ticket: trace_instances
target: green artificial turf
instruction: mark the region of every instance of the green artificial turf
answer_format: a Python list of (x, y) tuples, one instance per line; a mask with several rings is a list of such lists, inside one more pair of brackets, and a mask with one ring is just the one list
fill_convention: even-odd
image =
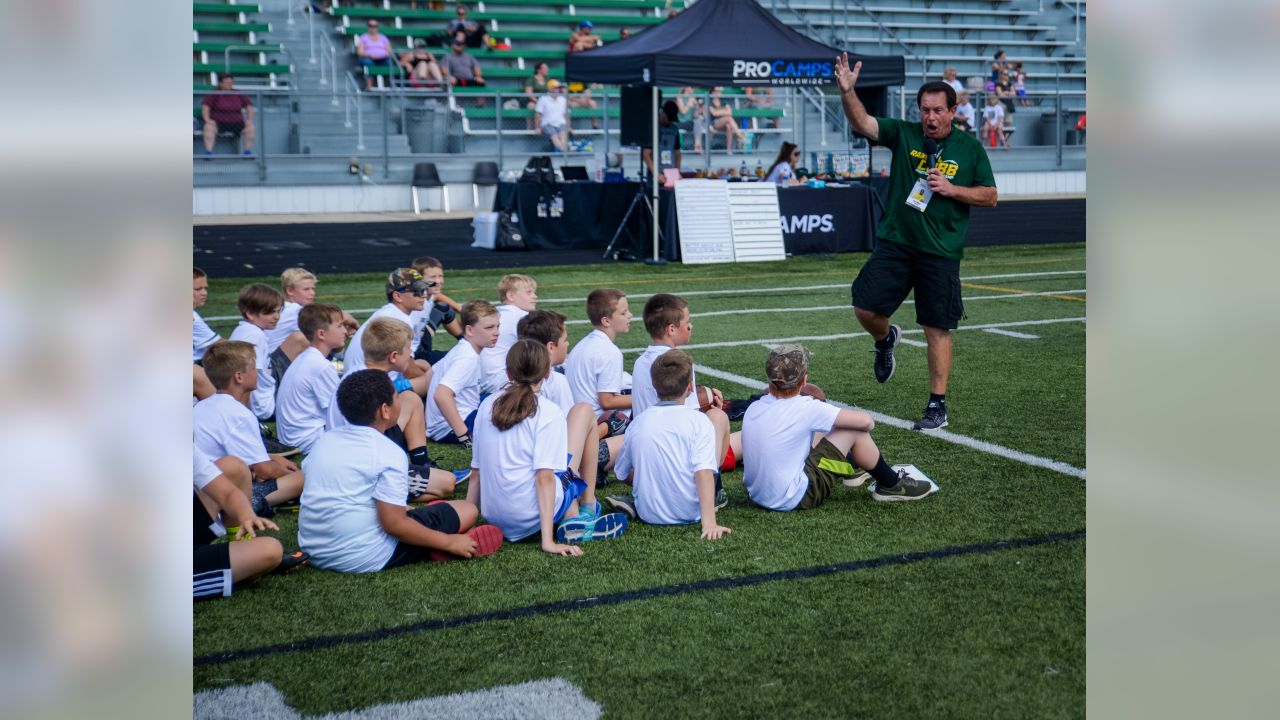
[[(268, 680), (300, 711), (321, 713), (560, 676), (578, 685), (612, 717), (1079, 717), (1084, 709), (1084, 541), (1068, 540), (1037, 546), (589, 608), (195, 667), (197, 690)], [(811, 512), (771, 513), (749, 504), (739, 470), (723, 476), (731, 501), (718, 518), (734, 532), (720, 542), (699, 541), (697, 527), (652, 527), (636, 522), (620, 540), (587, 544), (581, 558), (552, 557), (523, 542), (479, 561), (414, 566), (366, 576), (343, 576), (309, 568), (237, 589), (232, 598), (198, 603), (194, 612), (194, 655), (199, 656), (681, 583), (746, 576), (1080, 530), (1085, 527), (1085, 480), (882, 423), (872, 433), (890, 463), (915, 463), (942, 487), (938, 495), (920, 503), (876, 504), (864, 489), (839, 487), (827, 504)], [(958, 331), (948, 403), (952, 433), (1080, 468), (1085, 466), (1085, 323), (1084, 292), (1068, 298), (1017, 294), (1085, 289), (1085, 248), (1071, 245), (971, 249), (960, 276), (1064, 272), (1072, 274), (965, 281), (966, 326), (1066, 319), (1060, 323), (1009, 327), (1039, 337), (1025, 340), (976, 330)], [(781, 263), (653, 267), (629, 264), (536, 268), (541, 306), (582, 321), (585, 295), (595, 287), (616, 286), (636, 296), (632, 331), (618, 340), (623, 349), (647, 345), (640, 312), (647, 293), (731, 290), (730, 294), (689, 296), (694, 326), (692, 354), (699, 366), (760, 380), (766, 349), (761, 340), (860, 333), (849, 307), (848, 285), (865, 254), (793, 258)], [(900, 345), (895, 378), (881, 386), (871, 377), (871, 341), (859, 336), (805, 341), (813, 352), (812, 379), (833, 399), (909, 421), (917, 419), (927, 398), (925, 348)], [(321, 275), (317, 299), (355, 310), (381, 306), (383, 274)], [(446, 291), (457, 300), (494, 297), (500, 270), (446, 271)], [(236, 289), (252, 279), (213, 278), (204, 317), (233, 315)], [(463, 467), (470, 459), (462, 449), (432, 447), (433, 457), (444, 467)], [(296, 514), (277, 515), (285, 546), (296, 546)], [(755, 389), (699, 375), (730, 397), (745, 397)], [(913, 305), (905, 305), (893, 319), (918, 341)], [(831, 308), (782, 313), (751, 312), (767, 308)], [(571, 324), (571, 341), (586, 335), (589, 325)], [(616, 481), (600, 489), (601, 496), (627, 491)], [(210, 321), (225, 336), (235, 321)], [(715, 342), (743, 342), (729, 347), (696, 347)]]

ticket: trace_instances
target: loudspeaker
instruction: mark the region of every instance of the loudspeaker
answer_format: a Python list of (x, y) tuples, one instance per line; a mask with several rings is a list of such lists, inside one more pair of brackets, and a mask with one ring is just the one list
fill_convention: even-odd
[(621, 109), (620, 144), (624, 146), (649, 146), (652, 142), (652, 125), (656, 112), (652, 100), (652, 85), (632, 85), (621, 87)]

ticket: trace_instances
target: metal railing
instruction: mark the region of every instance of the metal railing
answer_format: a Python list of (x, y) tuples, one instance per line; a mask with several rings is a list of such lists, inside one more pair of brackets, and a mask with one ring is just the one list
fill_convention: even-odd
[(345, 117), (344, 126), (351, 129), (351, 110), (354, 105), (356, 111), (357, 150), (365, 150), (363, 126), (363, 110), (360, 100), (362, 93), (360, 85), (351, 72), (347, 72), (345, 76), (352, 90), (350, 94), (345, 95), (343, 100)]

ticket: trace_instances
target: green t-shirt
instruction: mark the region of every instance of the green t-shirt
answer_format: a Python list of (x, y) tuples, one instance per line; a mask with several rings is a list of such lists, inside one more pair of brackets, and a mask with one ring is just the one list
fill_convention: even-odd
[[(878, 117), (879, 137), (877, 144), (889, 148), (893, 154), (890, 172), (889, 193), (883, 218), (877, 229), (877, 237), (913, 246), (922, 251), (954, 259), (962, 259), (970, 209), (969, 205), (954, 199), (934, 194), (923, 212), (905, 203), (917, 179), (927, 178), (927, 159), (924, 149), (924, 138), (922, 124)], [(986, 153), (980, 142), (969, 134), (954, 129), (945, 139), (939, 142), (940, 152), (937, 167), (953, 183), (962, 187), (995, 186), (994, 175)]]

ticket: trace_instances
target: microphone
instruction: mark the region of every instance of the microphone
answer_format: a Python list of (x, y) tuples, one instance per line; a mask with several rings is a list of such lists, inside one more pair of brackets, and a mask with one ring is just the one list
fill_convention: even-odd
[(927, 156), (927, 169), (935, 169), (939, 154), (939, 147), (937, 142), (932, 138), (925, 137), (924, 140), (924, 149)]

